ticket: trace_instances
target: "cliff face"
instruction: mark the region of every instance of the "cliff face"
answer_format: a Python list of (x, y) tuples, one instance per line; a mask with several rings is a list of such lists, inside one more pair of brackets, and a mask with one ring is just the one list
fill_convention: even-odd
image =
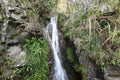
[[(25, 57), (26, 53), (24, 46), (24, 42), (27, 38), (31, 38), (33, 36), (41, 37), (44, 34), (42, 30), (46, 25), (49, 20), (50, 16), (56, 15), (57, 13), (58, 17), (58, 26), (61, 31), (65, 35), (61, 37), (63, 38), (64, 37), (66, 41), (68, 49), (69, 47), (73, 48), (73, 55), (75, 55), (78, 57), (75, 57), (78, 61), (77, 65), (81, 65), (79, 67), (75, 65), (72, 67), (78, 70), (75, 70), (82, 74), (83, 80), (87, 80), (101, 78), (101, 79), (110, 80), (119, 80), (120, 78), (119, 65), (120, 67), (120, 40), (119, 42), (120, 36), (120, 1), (118, 0), (113, 1), (113, 0), (108, 1), (104, 0), (85, 0), (87, 1), (81, 0), (73, 0), (69, 1), (65, 0), (55, 0), (51, 1), (45, 0), (44, 1), (40, 0), (0, 0), (0, 53), (0, 57), (2, 61), (0, 62), (1, 66), (0, 73), (1, 74), (0, 78), (7, 76), (9, 72), (7, 64), (5, 64), (4, 56), (9, 56), (14, 62), (10, 68), (24, 66), (26, 62), (26, 61)], [(16, 74), (14, 74), (14, 70), (11, 74), (10, 72), (9, 78), (13, 78)], [(69, 52), (67, 56), (69, 60)], [(72, 62), (73, 65), (76, 62)], [(56, 7), (58, 8), (53, 8)]]
[(1, 0), (0, 3), (1, 1), (0, 7), (1, 5), (0, 13), (1, 11), (1, 21), (0, 19), (1, 23), (1, 27), (0, 25), (1, 31), (1, 48), (4, 47), (3, 49), (5, 49), (8, 55), (16, 61), (14, 62), (16, 62), (14, 66), (19, 66), (24, 65), (25, 60), (24, 60), (23, 56), (25, 55), (25, 51), (24, 51), (22, 46), (21, 44), (29, 35), (31, 31), (32, 34), (32, 31), (40, 31), (40, 24), (39, 24), (32, 19), (33, 18), (35, 17), (30, 17), (28, 13), (25, 11), (28, 10), (26, 6), (24, 6), (25, 4), (19, 0), (20, 1), (10, 0)]
[(26, 52), (24, 46), (24, 41), (28, 38), (33, 35), (37, 35), (41, 36), (42, 32), (41, 31), (43, 26), (42, 24), (42, 20), (39, 24), (38, 22), (38, 18), (39, 14), (32, 8), (34, 8), (31, 2), (30, 1), (18, 0), (0, 0), (0, 37), (0, 56), (2, 61), (0, 62), (1, 66), (0, 71), (0, 79), (3, 80), (7, 78), (7, 79), (11, 79), (15, 77), (17, 72), (17, 67), (20, 67), (25, 65), (26, 61)]

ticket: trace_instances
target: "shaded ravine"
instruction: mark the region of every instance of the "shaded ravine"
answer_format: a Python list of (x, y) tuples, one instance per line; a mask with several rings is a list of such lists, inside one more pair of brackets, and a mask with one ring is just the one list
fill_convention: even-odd
[[(61, 32), (60, 36), (61, 40), (65, 40), (61, 42), (64, 42), (60, 44), (60, 48), (62, 53), (66, 53), (61, 55), (63, 56), (62, 57), (63, 65), (68, 75), (69, 79), (70, 80), (82, 80), (82, 76), (81, 72), (77, 72), (75, 68), (74, 67), (75, 64), (79, 64), (77, 56), (75, 50), (76, 52), (76, 49), (72, 42), (69, 41), (71, 40), (64, 38), (64, 37), (62, 33), (64, 32)], [(68, 58), (68, 54), (71, 54), (67, 52), (67, 49), (71, 47), (73, 51), (73, 56), (74, 62), (71, 62)], [(61, 39), (61, 37), (62, 37), (62, 38)]]
[(50, 43), (53, 54), (54, 62), (54, 69), (53, 67), (54, 71), (53, 80), (68, 80), (68, 76), (67, 76), (66, 72), (62, 66), (61, 61), (61, 54), (59, 46), (58, 29), (57, 31), (57, 16), (55, 17), (51, 17), (51, 21), (47, 26), (46, 33), (48, 34), (46, 34), (48, 37), (48, 39)]

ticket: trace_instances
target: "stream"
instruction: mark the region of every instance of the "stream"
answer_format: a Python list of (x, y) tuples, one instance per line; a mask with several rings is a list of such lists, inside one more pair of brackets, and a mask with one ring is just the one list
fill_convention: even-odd
[(59, 42), (58, 39), (59, 41), (57, 26), (57, 16), (53, 17), (51, 17), (51, 21), (47, 26), (46, 32), (48, 37), (48, 39), (50, 43), (53, 54), (54, 62), (54, 66), (53, 70), (54, 68), (53, 72), (54, 70), (53, 80), (69, 80), (67, 75), (65, 69), (63, 68), (61, 62), (62, 64), (61, 59), (61, 54), (59, 46)]

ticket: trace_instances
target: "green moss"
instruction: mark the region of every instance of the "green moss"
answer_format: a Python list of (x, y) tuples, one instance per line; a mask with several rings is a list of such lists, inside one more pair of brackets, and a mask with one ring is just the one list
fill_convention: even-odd
[(73, 51), (71, 47), (67, 48), (67, 58), (70, 62), (74, 62), (74, 56)]
[(99, 16), (102, 14), (101, 11), (96, 11), (96, 15)]
[(77, 72), (80, 72), (82, 76), (82, 80), (86, 80), (87, 78), (87, 69), (82, 65), (75, 64), (74, 67)]
[(27, 9), (26, 12), (29, 17), (32, 17), (37, 18), (38, 16), (38, 15), (37, 11), (31, 9)]
[(87, 13), (87, 16), (91, 16), (94, 12), (94, 10), (90, 8)]

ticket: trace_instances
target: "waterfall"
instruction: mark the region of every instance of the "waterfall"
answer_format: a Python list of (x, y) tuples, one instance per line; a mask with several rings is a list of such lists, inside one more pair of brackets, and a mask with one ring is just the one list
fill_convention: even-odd
[(60, 56), (61, 58), (60, 54), (61, 56), (59, 45), (59, 41), (57, 40), (59, 40), (58, 36), (57, 23), (57, 16), (55, 17), (51, 17), (51, 22), (47, 25), (46, 34), (48, 38), (48, 40), (51, 46), (51, 48), (53, 52), (54, 64), (54, 69), (53, 67), (54, 71), (53, 80), (68, 80), (68, 78), (66, 74), (66, 72), (62, 66)]

